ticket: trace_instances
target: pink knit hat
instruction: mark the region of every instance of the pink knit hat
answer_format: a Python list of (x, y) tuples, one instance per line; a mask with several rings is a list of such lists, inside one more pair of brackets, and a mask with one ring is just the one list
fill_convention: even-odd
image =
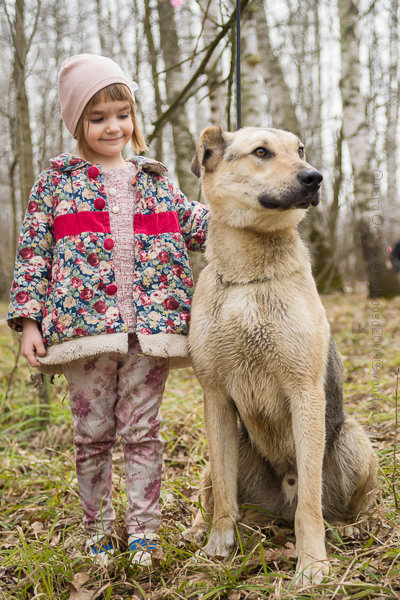
[(138, 89), (137, 83), (129, 81), (120, 67), (111, 59), (103, 56), (88, 54), (80, 54), (68, 58), (62, 63), (58, 77), (58, 90), (62, 117), (67, 128), (74, 137), (78, 121), (88, 101), (100, 90), (109, 85), (119, 83), (126, 85), (132, 93)]

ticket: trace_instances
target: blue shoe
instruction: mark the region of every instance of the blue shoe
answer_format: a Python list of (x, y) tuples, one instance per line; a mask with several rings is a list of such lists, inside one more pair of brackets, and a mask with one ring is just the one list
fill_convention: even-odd
[(86, 543), (86, 550), (89, 556), (93, 559), (95, 563), (101, 566), (106, 567), (108, 564), (110, 557), (115, 553), (115, 549), (112, 540), (109, 538), (104, 536), (100, 537), (97, 535), (92, 536), (94, 537), (88, 539)]
[(143, 537), (138, 537), (138, 534), (130, 534), (128, 540), (128, 546), (130, 554), (130, 563), (137, 564), (143, 566), (152, 566), (152, 552), (158, 548), (159, 548), (159, 537), (154, 533), (148, 533), (143, 535)]

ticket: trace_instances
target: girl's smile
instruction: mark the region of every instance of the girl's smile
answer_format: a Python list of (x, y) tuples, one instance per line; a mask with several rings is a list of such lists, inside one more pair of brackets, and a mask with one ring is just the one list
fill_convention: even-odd
[(109, 101), (101, 102), (95, 105), (89, 115), (86, 125), (86, 141), (89, 148), (89, 152), (87, 157), (91, 162), (98, 163), (107, 169), (113, 168), (125, 164), (122, 155), (122, 151), (131, 138), (133, 133), (133, 125), (130, 105), (125, 101)]

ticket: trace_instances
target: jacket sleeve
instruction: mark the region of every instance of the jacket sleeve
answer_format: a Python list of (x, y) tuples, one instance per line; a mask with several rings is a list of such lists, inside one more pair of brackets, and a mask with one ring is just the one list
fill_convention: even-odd
[(206, 206), (196, 201), (189, 201), (183, 193), (175, 186), (171, 183), (170, 190), (174, 197), (175, 204), (182, 233), (189, 251), (197, 251), (204, 252), (208, 227), (209, 212)]
[(53, 224), (53, 198), (49, 183), (50, 177), (49, 173), (43, 172), (36, 181), (31, 191), (27, 208), (18, 241), (17, 251), (14, 274), (10, 296), (10, 301), (7, 319), (10, 327), (17, 331), (22, 331), (22, 318), (26, 317), (41, 323), (46, 294), (52, 271), (54, 246), (55, 242)]

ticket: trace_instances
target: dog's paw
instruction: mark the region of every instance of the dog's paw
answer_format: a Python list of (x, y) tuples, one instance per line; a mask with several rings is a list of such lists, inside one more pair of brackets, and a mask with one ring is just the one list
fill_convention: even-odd
[(343, 525), (338, 528), (339, 532), (344, 539), (353, 540), (363, 540), (368, 539), (369, 533), (364, 530), (356, 524), (352, 524), (350, 525)]
[(202, 550), (209, 556), (221, 560), (227, 560), (229, 557), (235, 545), (234, 531), (231, 525), (229, 529), (225, 528), (225, 529), (213, 527), (206, 545)]
[(298, 560), (295, 574), (293, 580), (293, 587), (297, 588), (305, 586), (316, 585), (320, 584), (327, 575), (329, 575), (329, 564), (328, 560), (321, 560), (306, 564), (305, 562)]
[(193, 543), (196, 546), (200, 547), (202, 544), (206, 535), (208, 526), (204, 523), (200, 525), (195, 525), (187, 529), (182, 532), (182, 536), (185, 541)]

